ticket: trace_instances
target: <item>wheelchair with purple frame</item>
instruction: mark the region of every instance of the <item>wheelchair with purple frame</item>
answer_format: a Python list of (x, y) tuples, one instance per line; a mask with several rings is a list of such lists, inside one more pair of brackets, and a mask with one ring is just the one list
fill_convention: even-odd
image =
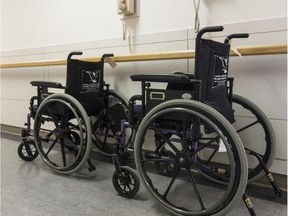
[[(32, 86), (37, 86), (38, 94), (31, 98), (27, 124), (27, 128), (22, 130), (22, 141), (18, 149), (19, 156), (26, 161), (32, 161), (39, 154), (46, 164), (54, 171), (63, 174), (69, 174), (80, 170), (87, 161), (91, 172), (95, 168), (89, 156), (93, 143), (103, 155), (111, 155), (116, 169), (113, 175), (113, 186), (120, 195), (126, 197), (133, 197), (139, 190), (141, 181), (150, 195), (169, 212), (176, 215), (223, 215), (233, 209), (245, 193), (247, 181), (252, 181), (260, 178), (271, 165), (275, 150), (275, 139), (271, 125), (262, 111), (253, 103), (242, 97), (233, 94), (233, 79), (228, 77), (228, 64), (230, 48), (229, 39), (249, 36), (245, 34), (236, 34), (228, 36), (224, 43), (217, 42), (201, 38), (205, 32), (223, 31), (223, 26), (203, 28), (197, 35), (196, 41), (195, 74), (178, 72), (171, 74), (139, 74), (131, 76), (132, 81), (141, 82), (142, 93), (131, 97), (129, 102), (120, 94), (109, 89), (103, 78), (103, 66), (105, 58), (114, 56), (110, 54), (104, 54), (100, 62), (87, 62), (71, 58), (82, 53), (74, 52), (68, 56), (66, 88), (59, 83), (38, 81), (31, 82)], [(263, 137), (257, 136), (260, 140), (256, 149), (247, 137), (251, 136), (251, 131), (261, 132)], [(66, 93), (50, 93), (47, 88), (64, 88)], [(135, 162), (139, 177), (129, 165)], [(34, 118), (34, 129), (32, 133), (30, 118)], [(211, 180), (207, 185), (203, 180), (203, 176)], [(247, 155), (257, 158), (247, 160)], [(161, 83), (166, 87), (160, 89)], [(273, 184), (278, 191), (277, 185)]]

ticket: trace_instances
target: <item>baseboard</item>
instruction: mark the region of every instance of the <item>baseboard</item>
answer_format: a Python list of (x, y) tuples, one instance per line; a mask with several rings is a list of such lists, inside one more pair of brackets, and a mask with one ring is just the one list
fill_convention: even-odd
[(14, 126), (2, 124), (0, 126), (1, 130), (1, 134), (3, 132), (15, 135), (17, 135), (21, 136), (21, 132), (23, 128), (21, 127)]

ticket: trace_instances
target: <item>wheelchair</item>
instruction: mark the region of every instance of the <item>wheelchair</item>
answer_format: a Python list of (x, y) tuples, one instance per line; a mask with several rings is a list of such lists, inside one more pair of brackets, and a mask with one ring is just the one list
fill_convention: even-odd
[[(214, 28), (205, 28), (198, 33), (196, 41), (195, 74), (185, 74), (193, 79), (201, 80), (202, 84), (201, 89), (201, 101), (211, 106), (225, 116), (233, 126), (243, 142), (248, 160), (248, 183), (253, 183), (265, 175), (270, 182), (277, 196), (281, 196), (282, 191), (279, 188), (269, 170), (272, 164), (275, 154), (276, 144), (274, 132), (271, 124), (266, 116), (260, 108), (253, 102), (233, 92), (233, 77), (228, 77), (229, 55), (230, 46), (229, 41), (235, 38), (247, 38), (250, 36), (246, 33), (238, 34), (232, 34), (226, 37), (223, 44), (201, 38), (204, 33), (214, 31)], [(164, 93), (173, 90), (189, 90), (193, 89), (193, 84), (173, 83), (167, 80), (168, 84)], [(140, 95), (131, 97), (130, 120), (133, 115), (135, 106), (133, 101), (136, 97), (145, 105), (145, 99)], [(225, 183), (222, 178), (217, 178), (214, 174), (210, 174), (203, 172), (203, 174), (211, 180), (221, 184)], [(103, 133), (98, 136), (111, 137), (114, 135), (108, 133)], [(224, 74), (215, 70), (215, 67), (221, 67), (222, 66)], [(145, 86), (142, 86), (142, 95), (145, 95)], [(144, 114), (145, 109), (138, 106), (137, 113), (141, 108)], [(104, 142), (98, 142), (102, 147), (107, 144)], [(149, 77), (154, 75), (146, 75), (147, 80), (151, 79)], [(221, 56), (216, 53), (226, 52)], [(133, 138), (127, 143), (131, 145), (131, 140), (135, 140)], [(109, 127), (104, 129), (109, 132)], [(218, 172), (223, 172), (220, 168)], [(215, 30), (221, 30), (221, 27)], [(179, 72), (177, 74), (184, 74)], [(111, 142), (117, 142), (115, 140)], [(216, 56), (216, 61), (214, 56)]]
[[(93, 143), (102, 154), (112, 157), (116, 170), (112, 177), (113, 186), (120, 195), (129, 198), (134, 196), (140, 188), (140, 181), (158, 204), (174, 215), (224, 215), (235, 207), (245, 192), (247, 181), (252, 181), (263, 175), (263, 166), (267, 169), (271, 165), (275, 148), (275, 137), (271, 126), (266, 116), (255, 104), (242, 97), (233, 94), (233, 79), (228, 77), (228, 60), (230, 49), (229, 39), (245, 36), (239, 34), (230, 36), (222, 43), (201, 38), (204, 33), (222, 31), (224, 27), (206, 27), (197, 34), (196, 43), (195, 73), (156, 74), (152, 75), (143, 74), (131, 75), (132, 81), (141, 82), (141, 95), (133, 95), (128, 102), (122, 95), (109, 89), (103, 78), (103, 65), (105, 58), (114, 56), (106, 53), (99, 62), (86, 62), (70, 58), (83, 53), (73, 52), (67, 58), (67, 78), (66, 87), (54, 82), (32, 81), (32, 85), (37, 87), (37, 96), (32, 97), (30, 103), (30, 113), (27, 118), (27, 128), (22, 130), (22, 141), (18, 149), (19, 156), (26, 161), (32, 161), (39, 154), (45, 163), (54, 171), (63, 174), (70, 174), (79, 170), (88, 161), (90, 171), (95, 169), (89, 157)], [(259, 152), (245, 139), (243, 144), (240, 135), (255, 126), (263, 131), (263, 142)], [(248, 120), (253, 119), (253, 123), (242, 122), (243, 113), (236, 106), (248, 112)], [(48, 88), (65, 89), (65, 94), (48, 92)], [(129, 165), (130, 158), (135, 163), (139, 176)], [(250, 163), (246, 155), (252, 155), (258, 159)], [(203, 176), (213, 180), (207, 184), (203, 183)], [(31, 134), (31, 118), (34, 118), (34, 130)], [(158, 88), (159, 83), (165, 84), (167, 88)], [(207, 191), (211, 191), (212, 197), (206, 198)], [(238, 109), (241, 117), (238, 122)], [(246, 132), (254, 138), (250, 132)]]
[[(115, 104), (115, 99), (119, 102), (127, 103), (126, 98), (116, 91), (109, 89), (109, 84), (104, 83), (103, 76), (104, 62), (105, 58), (112, 57), (112, 54), (104, 54), (99, 62), (88, 62), (72, 59), (72, 55), (82, 55), (82, 52), (71, 52), (67, 59), (67, 71), (66, 86), (62, 86), (62, 83), (43, 81), (32, 81), (31, 85), (37, 87), (37, 96), (33, 96), (30, 101), (30, 112), (27, 116), (27, 122), (24, 124), (28, 127), (22, 130), (22, 142), (18, 148), (18, 154), (24, 161), (33, 161), (39, 154), (46, 164), (53, 170), (61, 174), (70, 174), (77, 171), (88, 161), (89, 165), (89, 171), (96, 170), (89, 158), (90, 151), (92, 146), (92, 118), (109, 106), (110, 102)], [(51, 93), (50, 89), (63, 89), (66, 93)], [(32, 135), (31, 124), (31, 119), (34, 119), (34, 130)]]

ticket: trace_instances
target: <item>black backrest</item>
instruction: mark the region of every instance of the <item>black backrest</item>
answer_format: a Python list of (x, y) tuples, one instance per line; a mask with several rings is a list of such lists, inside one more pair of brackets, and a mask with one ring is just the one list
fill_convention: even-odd
[(196, 50), (195, 63), (195, 79), (198, 79), (202, 81), (201, 94), (201, 98), (203, 101), (210, 100), (218, 90), (222, 88), (226, 90), (226, 83), (228, 76), (228, 68), (230, 47), (230, 43), (222, 43), (210, 40), (201, 39), (198, 49)]
[[(223, 26), (216, 26), (214, 27), (208, 27), (201, 29), (197, 35), (196, 39), (195, 60), (195, 67), (194, 74), (190, 74), (191, 79), (201, 80), (200, 97), (200, 101), (207, 104), (215, 109), (227, 118), (231, 123), (235, 121), (231, 102), (228, 93), (227, 85), (228, 71), (229, 60), (230, 44), (226, 42), (227, 43), (222, 43), (202, 38), (203, 34), (207, 32), (214, 32), (223, 30)], [(167, 89), (182, 90), (195, 89), (195, 84), (183, 84), (179, 85), (171, 83), (167, 84)]]
[[(230, 122), (234, 122), (234, 116), (231, 102), (229, 99), (227, 86), (228, 70), (229, 61), (230, 43), (222, 43), (211, 40), (203, 39), (201, 37), (204, 32), (199, 32), (200, 36), (197, 35), (196, 43), (195, 58), (195, 70), (194, 74), (196, 79), (201, 80), (202, 83), (201, 88), (201, 101), (207, 104), (212, 107), (218, 111), (227, 118)], [(224, 29), (220, 27), (215, 27), (215, 31), (220, 30)], [(208, 28), (208, 33), (210, 29), (214, 30), (213, 27)], [(204, 31), (205, 34), (205, 28)]]
[(104, 108), (104, 103), (103, 88), (104, 88), (103, 71), (104, 63), (103, 58), (98, 62), (91, 62), (83, 61), (75, 59), (71, 59), (72, 55), (81, 55), (81, 52), (75, 52), (69, 54), (67, 61), (67, 72), (66, 89), (65, 93), (71, 95), (77, 99), (82, 105), (87, 112), (88, 116), (95, 115)]

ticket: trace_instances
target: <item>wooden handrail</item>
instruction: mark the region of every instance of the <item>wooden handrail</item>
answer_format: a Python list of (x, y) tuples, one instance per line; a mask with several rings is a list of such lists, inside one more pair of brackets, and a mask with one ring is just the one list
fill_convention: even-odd
[[(195, 50), (185, 50), (183, 51), (160, 52), (148, 53), (138, 54), (116, 55), (111, 59), (116, 62), (122, 62), (143, 61), (161, 60), (176, 59), (180, 59), (195, 58)], [(275, 44), (271, 45), (265, 45), (245, 46), (237, 47), (238, 51), (242, 56), (257, 55), (283, 54), (287, 54), (287, 44)], [(68, 60), (62, 59), (60, 60), (51, 60), (35, 61), (25, 62), (3, 63), (0, 66), (0, 68), (9, 68), (28, 67), (47, 66), (66, 65)], [(78, 58), (85, 61), (99, 61), (101, 57), (91, 57), (87, 58)], [(231, 49), (230, 56), (238, 56)]]

